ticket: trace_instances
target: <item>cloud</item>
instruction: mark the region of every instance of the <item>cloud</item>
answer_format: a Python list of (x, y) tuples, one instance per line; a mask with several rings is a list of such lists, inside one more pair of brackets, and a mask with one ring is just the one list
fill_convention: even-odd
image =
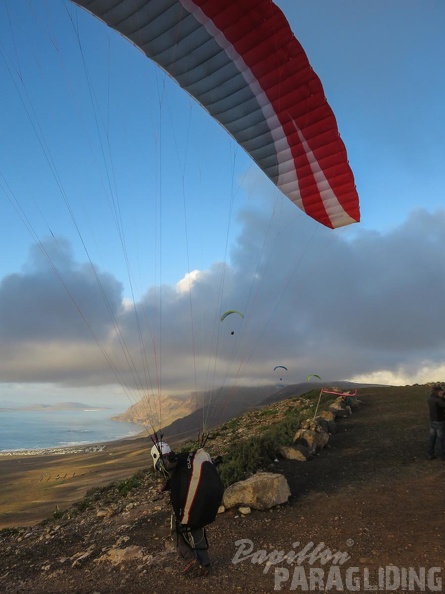
[[(445, 285), (443, 261), (445, 250), (445, 211), (414, 210), (402, 225), (383, 233), (355, 228), (331, 231), (300, 215), (287, 200), (278, 200), (270, 214), (250, 208), (239, 214), (241, 230), (227, 263), (216, 263), (207, 270), (193, 271), (173, 286), (151, 287), (137, 303), (131, 305), (123, 296), (122, 284), (110, 274), (90, 265), (75, 262), (66, 241), (54, 238), (31, 249), (29, 260), (21, 272), (4, 277), (0, 284), (0, 371), (3, 382), (33, 382), (72, 386), (121, 385), (124, 390), (183, 391), (194, 389), (213, 389), (221, 385), (274, 383), (273, 366), (287, 366), (286, 383), (302, 382), (310, 372), (319, 374), (322, 378), (398, 383), (419, 383), (439, 379), (444, 370), (445, 322), (442, 314)], [(234, 308), (245, 314), (220, 321), (221, 312)]]
[(99, 272), (92, 264), (77, 264), (73, 259), (68, 242), (63, 239), (52, 239), (31, 247), (29, 258), (21, 273), (5, 276), (0, 283), (0, 323), (1, 345), (14, 348), (16, 344), (44, 344), (48, 341), (60, 342), (82, 340), (90, 340), (91, 336), (101, 339), (109, 333), (112, 322), (122, 305), (122, 285), (109, 274)]
[(176, 285), (177, 291), (181, 293), (186, 293), (190, 291), (198, 278), (200, 274), (200, 270), (194, 270), (191, 272), (186, 274), (184, 278), (179, 281)]

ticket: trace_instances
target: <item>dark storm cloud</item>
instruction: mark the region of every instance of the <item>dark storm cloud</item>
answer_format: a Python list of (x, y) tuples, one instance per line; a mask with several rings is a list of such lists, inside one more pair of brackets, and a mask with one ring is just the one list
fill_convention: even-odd
[[(288, 366), (287, 382), (303, 381), (310, 372), (326, 377), (341, 379), (384, 373), (409, 376), (441, 365), (445, 339), (442, 305), (445, 289), (445, 211), (430, 213), (421, 209), (414, 211), (402, 225), (384, 233), (362, 230), (331, 232), (294, 213), (296, 209), (286, 203), (272, 217), (247, 210), (240, 215), (242, 230), (231, 252), (230, 265), (219, 263), (194, 275), (189, 292), (186, 279), (177, 286), (152, 287), (135, 306), (123, 306), (121, 285), (113, 276), (74, 262), (67, 244), (58, 240), (33, 249), (24, 271), (4, 278), (0, 285), (0, 344), (3, 381), (52, 381), (69, 384), (95, 385), (119, 382), (137, 388), (155, 389), (161, 376), (164, 390), (194, 389), (234, 382), (251, 384), (276, 380), (272, 370), (278, 364)], [(220, 322), (220, 314), (229, 308), (244, 312), (244, 320), (235, 314)], [(27, 366), (19, 364), (26, 353)]]
[(52, 240), (31, 247), (29, 260), (22, 272), (4, 277), (0, 283), (0, 334), (2, 343), (11, 346), (18, 342), (42, 342), (54, 340), (65, 342), (71, 340), (90, 339), (92, 335), (103, 338), (109, 333), (113, 318), (118, 314), (122, 300), (122, 285), (109, 274), (101, 273), (91, 265), (80, 265), (74, 262), (67, 242), (61, 239)]

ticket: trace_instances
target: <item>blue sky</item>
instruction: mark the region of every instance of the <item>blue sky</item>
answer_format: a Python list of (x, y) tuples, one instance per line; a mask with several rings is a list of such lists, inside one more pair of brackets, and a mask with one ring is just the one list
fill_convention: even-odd
[[(229, 385), (275, 382), (273, 367), (279, 363), (288, 366), (287, 383), (303, 381), (310, 372), (329, 378), (405, 384), (444, 378), (445, 323), (443, 319), (445, 224), (443, 177), (445, 154), (445, 81), (443, 63), (445, 5), (438, 1), (397, 0), (368, 2), (278, 1), (323, 85), (348, 152), (361, 202), (362, 223), (332, 232), (307, 218), (276, 190), (244, 153), (200, 107), (133, 46), (71, 3), (58, 0), (6, 0), (0, 7), (0, 56), (1, 102), (0, 191), (2, 210), (0, 273), (0, 400), (107, 400), (135, 401), (141, 391), (171, 393)], [(246, 318), (225, 329), (215, 321), (228, 308), (243, 310)], [(136, 352), (143, 333), (148, 363), (144, 368)], [(119, 353), (117, 336), (125, 338), (126, 354)], [(179, 281), (193, 271), (193, 288)]]

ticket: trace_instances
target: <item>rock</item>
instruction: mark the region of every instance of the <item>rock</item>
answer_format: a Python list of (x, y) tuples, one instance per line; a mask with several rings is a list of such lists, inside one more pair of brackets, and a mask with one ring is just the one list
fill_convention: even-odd
[(85, 561), (89, 559), (95, 548), (95, 544), (92, 544), (85, 552), (81, 552), (74, 554), (71, 558), (72, 562), (72, 566), (73, 568), (78, 567), (80, 567)]
[(297, 447), (289, 446), (283, 446), (279, 448), (279, 454), (286, 460), (295, 460), (304, 462), (307, 461), (311, 454), (311, 450), (309, 448), (302, 446)]
[(336, 401), (334, 403), (330, 405), (328, 410), (332, 411), (335, 415), (336, 418), (345, 418), (351, 415), (351, 408), (348, 406), (346, 406), (340, 402)]
[(106, 561), (111, 563), (113, 565), (118, 565), (124, 562), (140, 559), (144, 558), (143, 547), (134, 545), (124, 548), (113, 548), (109, 549), (106, 553), (97, 559), (96, 558), (96, 562), (102, 562)]
[(329, 434), (323, 431), (317, 432), (309, 430), (298, 430), (294, 437), (294, 443), (298, 445), (302, 444), (306, 446), (315, 451), (318, 451), (324, 448), (327, 444), (329, 440)]
[(334, 433), (336, 429), (335, 422), (335, 416), (333, 412), (329, 411), (332, 418), (329, 420), (320, 415), (313, 419), (308, 419), (301, 423), (300, 430), (310, 430), (315, 432), (319, 432)]
[(335, 415), (333, 411), (327, 410), (323, 410), (318, 416), (328, 421), (335, 421)]
[(243, 515), (247, 515), (251, 513), (252, 511), (250, 507), (246, 506), (242, 506), (237, 510)]
[(270, 473), (257, 473), (246, 480), (233, 484), (226, 489), (223, 499), (223, 505), (229, 509), (239, 505), (249, 506), (254, 509), (265, 510), (275, 506), (286, 502), (291, 494), (289, 486), (284, 476), (280, 474)]
[(316, 427), (318, 428), (318, 431), (323, 431), (330, 434), (334, 434), (336, 431), (336, 427), (335, 420), (328, 420), (320, 416), (313, 421), (316, 423)]

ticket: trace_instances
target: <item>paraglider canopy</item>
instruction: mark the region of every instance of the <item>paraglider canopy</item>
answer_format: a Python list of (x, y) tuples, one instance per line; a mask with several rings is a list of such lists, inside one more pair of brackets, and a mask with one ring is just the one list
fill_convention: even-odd
[[(288, 371), (287, 367), (286, 367), (282, 365), (279, 365), (274, 367), (274, 372), (279, 369), (281, 369), (287, 371)], [(283, 379), (281, 376), (279, 379), (280, 382), (284, 380)]]
[[(220, 319), (222, 323), (227, 317), (231, 315), (236, 314), (242, 318), (240, 319), (244, 319), (244, 315), (240, 312), (236, 310), (228, 310), (222, 314), (221, 318)], [(232, 329), (233, 330), (229, 333), (233, 336), (235, 333), (236, 332)]]
[(227, 316), (234, 314), (238, 314), (242, 318), (244, 319), (244, 315), (240, 312), (236, 310), (229, 310), (222, 314), (222, 315), (220, 319), (221, 323)]
[(332, 229), (360, 221), (358, 196), (344, 145), (339, 134), (335, 117), (326, 99), (322, 84), (312, 68), (302, 47), (293, 34), (283, 12), (270, 0), (151, 0), (135, 2), (131, 0), (71, 0), (76, 4), (83, 7), (127, 38), (162, 68), (209, 112), (245, 150), (263, 171), (292, 202), (315, 220)]
[(321, 379), (321, 377), (319, 375), (315, 374), (311, 374), (306, 377), (306, 381), (308, 381), (312, 378), (314, 377), (319, 379), (320, 381)]

